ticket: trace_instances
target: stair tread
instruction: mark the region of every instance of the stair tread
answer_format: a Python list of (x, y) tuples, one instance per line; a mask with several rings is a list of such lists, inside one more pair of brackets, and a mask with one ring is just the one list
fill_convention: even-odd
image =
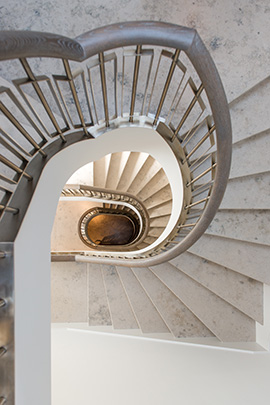
[(168, 183), (168, 179), (163, 169), (160, 169), (156, 174), (156, 175), (152, 177), (150, 181), (142, 188), (138, 194), (138, 198), (144, 201), (154, 194), (158, 192), (161, 189), (165, 187)]
[(117, 190), (126, 191), (127, 191), (130, 185), (136, 176), (142, 166), (148, 157), (149, 156), (147, 153), (137, 152), (131, 152), (128, 159), (122, 174), (119, 181), (117, 188)]
[(268, 245), (270, 245), (270, 210), (235, 210), (221, 210), (217, 212), (213, 220), (207, 229), (206, 233), (210, 235), (216, 235), (239, 240)]
[(165, 188), (160, 189), (157, 193), (154, 194), (150, 197), (143, 201), (146, 208), (149, 209), (159, 205), (165, 202), (172, 200), (172, 197), (170, 185), (169, 184), (164, 187)]
[(233, 146), (232, 153), (232, 160), (231, 167), (230, 178), (252, 175), (259, 173), (267, 172), (270, 167), (270, 153), (266, 153), (270, 150), (270, 128), (269, 130), (259, 134), (256, 134), (239, 142)]
[(161, 317), (153, 304), (141, 286), (131, 269), (126, 267), (117, 267), (117, 270), (126, 291), (128, 297), (141, 329), (143, 333), (168, 333), (169, 330)]
[(112, 153), (106, 181), (106, 188), (113, 190), (116, 190), (121, 176), (122, 174), (128, 159), (130, 152), (115, 152), (117, 153)]
[(219, 236), (203, 235), (194, 245), (189, 248), (190, 252), (221, 265), (246, 276), (266, 284), (270, 284), (270, 273), (269, 269), (270, 257), (270, 249), (266, 246), (224, 238)]
[(75, 184), (82, 185), (93, 186), (93, 162), (90, 162), (79, 169), (69, 178), (66, 184)]
[(189, 252), (186, 252), (170, 261), (170, 263), (187, 275), (247, 315), (253, 319), (261, 323), (263, 322), (263, 284), (246, 276), (240, 274), (198, 256)]
[(270, 209), (270, 190), (269, 186), (270, 182), (270, 172), (267, 172), (259, 174), (245, 176), (229, 180), (227, 186), (223, 199), (220, 206), (221, 209)]
[[(250, 90), (243, 94), (237, 99), (229, 104), (230, 110), (233, 136), (234, 142), (244, 139), (253, 134), (269, 129), (269, 116), (266, 111), (269, 101), (270, 83), (270, 79), (268, 76), (267, 78)], [(261, 107), (265, 106), (265, 108)]]
[(87, 322), (87, 293), (86, 289), (87, 279), (87, 269), (86, 264), (73, 262), (51, 262), (51, 302), (52, 304), (51, 309), (51, 322)]
[(127, 191), (132, 194), (138, 195), (140, 191), (156, 174), (160, 169), (161, 167), (158, 161), (156, 161), (153, 157), (149, 156), (148, 157), (136, 175), (129, 187)]
[(255, 322), (250, 318), (204, 287), (181, 272), (168, 262), (162, 264), (151, 268), (151, 269), (191, 311), (222, 341), (255, 341)]
[(90, 326), (107, 325), (112, 325), (111, 317), (109, 309), (108, 301), (106, 295), (105, 287), (101, 267), (101, 265), (92, 263), (93, 264), (88, 264), (88, 323)]
[(113, 326), (116, 329), (135, 329), (139, 328), (137, 321), (131, 308), (127, 297), (116, 269), (115, 266), (107, 265), (103, 265), (102, 269), (105, 285)]
[(94, 167), (93, 171), (94, 185), (96, 187), (105, 188), (107, 176), (110, 160), (111, 154), (107, 154), (109, 155), (104, 156), (100, 159), (94, 162)]
[(214, 336), (201, 322), (167, 287), (147, 268), (132, 268), (133, 271), (166, 323), (168, 327), (175, 337), (185, 337)]

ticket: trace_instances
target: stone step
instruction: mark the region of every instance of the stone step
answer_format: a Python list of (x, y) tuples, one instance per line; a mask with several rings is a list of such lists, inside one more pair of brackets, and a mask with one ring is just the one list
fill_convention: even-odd
[(233, 239), (268, 245), (270, 246), (270, 210), (235, 210), (219, 210), (214, 219), (209, 226), (206, 232), (207, 234), (212, 235), (222, 236)]
[(60, 323), (67, 322), (87, 322), (87, 264), (72, 262), (51, 262), (51, 321)]
[(166, 226), (170, 218), (170, 215), (165, 215), (154, 218), (150, 218), (150, 227), (162, 227), (162, 228)]
[[(233, 145), (232, 154), (232, 163), (231, 167), (230, 178), (234, 178), (261, 173), (269, 171), (270, 165), (270, 130), (264, 132), (257, 135), (252, 136), (237, 143)], [(270, 121), (269, 124), (270, 127)]]
[(242, 275), (217, 264), (207, 260), (189, 252), (186, 252), (170, 261), (170, 263), (191, 278), (218, 296), (258, 322), (263, 323), (263, 284), (246, 276)]
[(117, 188), (117, 190), (126, 191), (127, 191), (129, 187), (135, 178), (136, 178), (137, 174), (141, 168), (148, 157), (149, 156), (147, 153), (137, 152), (131, 152), (124, 169), (119, 181)]
[(167, 184), (167, 185), (154, 194), (150, 197), (143, 201), (144, 205), (149, 209), (168, 201), (172, 200), (172, 197), (170, 184)]
[(168, 185), (168, 179), (163, 169), (160, 169), (151, 179), (140, 191), (137, 196), (139, 196), (137, 197), (143, 201), (144, 201), (149, 198), (167, 185)]
[(150, 267), (152, 271), (201, 321), (212, 333), (222, 341), (255, 341), (255, 322), (250, 318), (213, 293), (196, 282), (169, 263), (164, 263), (158, 266)]
[(175, 337), (199, 337), (214, 336), (201, 322), (161, 281), (147, 268), (132, 268), (135, 275), (147, 293), (168, 327)]
[(112, 190), (116, 190), (120, 179), (127, 162), (128, 159), (130, 155), (130, 152), (120, 152), (112, 153), (108, 170), (108, 173), (105, 187)]
[(108, 303), (102, 271), (102, 266), (98, 264), (90, 263), (88, 265), (88, 322), (89, 326), (108, 325), (112, 325), (111, 317)]
[(154, 218), (162, 216), (167, 216), (170, 214), (171, 214), (172, 207), (172, 203), (170, 200), (169, 202), (165, 202), (165, 203), (157, 207), (152, 208), (148, 210), (149, 216), (151, 219)]
[(233, 142), (237, 142), (251, 136), (270, 129), (270, 122), (268, 110), (270, 86), (270, 75), (268, 77), (240, 96), (229, 104), (232, 124)]
[(117, 271), (124, 287), (130, 303), (134, 312), (139, 325), (143, 333), (169, 333), (169, 330), (164, 322), (162, 318), (138, 281), (131, 269), (126, 267), (117, 267)]
[(105, 188), (108, 171), (109, 166), (110, 162), (111, 154), (109, 154), (94, 162), (94, 168), (93, 172), (94, 184), (95, 187)]
[(212, 235), (206, 235), (204, 234), (194, 245), (189, 248), (189, 252), (193, 253), (205, 259), (213, 262), (239, 273), (263, 283), (270, 284), (270, 250), (268, 246), (260, 245)]
[(131, 307), (125, 291), (122, 284), (115, 267), (116, 266), (104, 265), (102, 267), (102, 272), (105, 284), (106, 293), (109, 305), (112, 321), (113, 327), (116, 329), (138, 329), (139, 326)]
[(223, 209), (256, 209), (254, 210), (262, 209), (262, 210), (270, 208), (270, 172), (268, 172), (241, 177), (229, 180), (220, 208)]
[(77, 184), (82, 185), (93, 186), (94, 181), (93, 177), (94, 173), (93, 174), (94, 166), (93, 162), (90, 162), (79, 169), (68, 179), (67, 184)]
[(144, 186), (150, 182), (151, 180), (161, 168), (160, 164), (155, 159), (150, 156), (148, 156), (148, 157), (144, 163), (141, 167), (136, 176), (130, 185), (127, 191), (132, 194), (137, 195), (138, 195), (140, 191), (144, 188)]

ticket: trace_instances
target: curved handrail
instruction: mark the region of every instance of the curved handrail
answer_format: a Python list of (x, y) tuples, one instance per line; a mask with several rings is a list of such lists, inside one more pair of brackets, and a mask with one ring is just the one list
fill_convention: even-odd
[[(147, 264), (152, 265), (168, 260), (185, 251), (204, 233), (214, 216), (223, 196), (226, 186), (230, 168), (231, 144), (231, 126), (228, 106), (224, 90), (216, 68), (210, 55), (199, 36), (196, 30), (166, 23), (145, 21), (114, 24), (82, 34), (74, 40), (56, 35), (44, 33), (4, 31), (0, 37), (0, 60), (26, 57), (43, 56), (83, 61), (89, 57), (113, 48), (138, 44), (159, 45), (185, 51), (196, 70), (204, 86), (210, 104), (215, 125), (217, 144), (217, 163), (215, 180), (209, 200), (202, 216), (194, 228), (179, 245), (174, 247), (169, 251), (162, 253), (158, 257), (147, 258)], [(133, 265), (146, 265), (145, 260), (138, 259)], [(128, 265), (126, 259), (124, 265)], [(18, 218), (22, 216), (18, 213)]]
[[(91, 200), (105, 202), (109, 204), (117, 204), (132, 208), (133, 214), (137, 216), (140, 224), (138, 234), (134, 240), (129, 244), (122, 247), (123, 251), (132, 249), (137, 247), (147, 236), (149, 229), (149, 216), (147, 210), (145, 206), (141, 201), (131, 194), (126, 192), (120, 191), (111, 190), (106, 188), (95, 187), (91, 186), (81, 185), (67, 184), (63, 189), (61, 195), (63, 197), (85, 197)], [(98, 245), (94, 247), (99, 250), (110, 251), (117, 251), (121, 250), (121, 247), (117, 246), (105, 248)]]

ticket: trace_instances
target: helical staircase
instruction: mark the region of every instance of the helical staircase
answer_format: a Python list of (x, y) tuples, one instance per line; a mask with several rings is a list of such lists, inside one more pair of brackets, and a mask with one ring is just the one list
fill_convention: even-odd
[[(251, 165), (245, 165), (245, 158), (255, 161), (253, 150), (263, 151), (268, 141), (266, 132), (247, 133), (241, 130), (239, 110), (250, 92), (230, 105), (235, 133), (231, 176), (228, 181), (231, 158), (231, 129), (229, 109), (220, 79), (210, 56), (195, 30), (158, 22), (134, 22), (108, 26), (85, 33), (74, 40), (56, 35), (33, 32), (2, 32), (0, 38), (0, 57), (6, 77), (1, 79), (0, 175), (1, 207), (0, 235), (1, 239), (1, 321), (7, 331), (1, 343), (1, 368), (5, 389), (1, 397), (13, 401), (13, 377), (11, 372), (14, 362), (14, 301), (12, 268), (13, 246), (45, 167), (50, 159), (78, 143), (94, 146), (102, 139), (116, 134), (114, 150), (81, 166), (63, 186), (58, 209), (69, 204), (93, 204), (109, 210), (136, 211), (142, 229), (134, 243), (120, 248), (85, 247), (76, 235), (78, 246), (66, 248), (60, 229), (64, 211), (57, 213), (52, 239), (52, 322), (86, 323), (91, 326), (112, 327), (115, 331), (134, 330), (147, 335), (163, 334), (169, 339), (211, 338), (213, 342), (256, 342), (256, 322), (263, 325), (263, 284), (269, 284), (269, 235), (260, 231), (260, 222), (267, 218), (269, 205), (267, 192), (261, 193), (261, 185), (269, 181), (269, 165), (262, 159)], [(129, 149), (124, 146), (129, 137), (135, 141)], [(167, 161), (160, 161), (163, 147)], [(161, 151), (159, 156), (154, 153), (155, 146)], [(252, 232), (248, 231), (248, 224), (252, 224)], [(230, 223), (233, 214), (236, 223)]]

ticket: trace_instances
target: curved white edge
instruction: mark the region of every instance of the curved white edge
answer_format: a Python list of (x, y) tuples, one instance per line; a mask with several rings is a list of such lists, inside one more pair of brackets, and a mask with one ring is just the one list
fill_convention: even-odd
[[(70, 146), (54, 156), (48, 163), (42, 173), (36, 189), (14, 244), (15, 288), (15, 395), (17, 404), (37, 405), (46, 405), (50, 404), (51, 367), (50, 362), (50, 330), (51, 326), (50, 299), (50, 238), (57, 206), (61, 191), (68, 178), (80, 167), (109, 153), (130, 150), (147, 152), (161, 163), (171, 184), (173, 193), (173, 212), (181, 207), (183, 198), (181, 185), (182, 179), (179, 167), (167, 143), (151, 129), (141, 128), (121, 128), (100, 135), (97, 139), (90, 139)], [(172, 214), (170, 224), (174, 223), (176, 214)]]

